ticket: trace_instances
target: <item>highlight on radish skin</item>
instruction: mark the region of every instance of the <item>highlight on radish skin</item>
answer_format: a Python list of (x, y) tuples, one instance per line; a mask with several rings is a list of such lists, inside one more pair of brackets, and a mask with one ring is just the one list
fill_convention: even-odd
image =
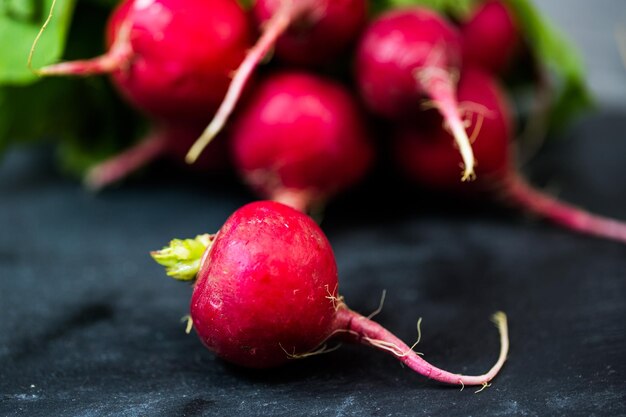
[(234, 165), (246, 181), (263, 197), (283, 202), (302, 211), (308, 211), (312, 206), (321, 204), (334, 195), (359, 181), (367, 172), (373, 162), (374, 152), (364, 115), (349, 91), (339, 83), (302, 71), (289, 71), (276, 73), (261, 81), (233, 123), (230, 139)]
[(124, 0), (113, 12), (107, 25), (107, 52), (103, 55), (92, 59), (54, 64), (36, 71), (41, 75), (77, 75), (110, 74), (115, 85), (126, 98), (139, 110), (160, 121), (207, 121), (219, 105), (230, 83), (230, 74), (244, 56), (252, 38), (251, 29), (244, 10), (235, 0)]
[(186, 158), (188, 163), (193, 163), (203, 150), (224, 127), (235, 108), (253, 72), (263, 58), (274, 48), (276, 56), (281, 60), (289, 63), (312, 67), (329, 62), (339, 56), (349, 45), (355, 41), (367, 18), (367, 2), (362, 0), (258, 0), (253, 5), (253, 13), (262, 32), (261, 36), (248, 53), (235, 72), (225, 97), (212, 120), (190, 150)]
[(407, 175), (417, 182), (441, 190), (479, 195), (490, 195), (503, 203), (533, 214), (571, 230), (586, 234), (626, 243), (626, 222), (597, 215), (563, 202), (531, 186), (513, 166), (512, 118), (505, 94), (491, 75), (479, 69), (465, 68), (461, 77), (458, 88), (458, 95), (461, 106), (467, 109), (465, 120), (474, 139), (473, 148), (481, 162), (477, 167), (478, 179), (467, 187), (460, 187), (454, 176), (449, 175), (449, 171), (459, 163), (460, 158), (448, 139), (451, 135), (441, 127), (441, 118), (438, 123), (435, 118), (429, 125), (405, 125), (397, 132), (394, 147), (395, 160)]
[(462, 171), (461, 180), (465, 181), (473, 179), (475, 175), (475, 162), (471, 144), (460, 116), (456, 94), (456, 75), (460, 71), (461, 59), (461, 38), (459, 32), (448, 22), (431, 10), (419, 7), (412, 7), (386, 12), (370, 23), (358, 45), (355, 69), (359, 90), (365, 102), (373, 112), (392, 120), (411, 119), (422, 110), (426, 100), (442, 114), (462, 157)]
[(223, 359), (242, 366), (254, 368), (269, 368), (322, 351), (327, 343), (336, 340), (367, 345), (392, 355), (417, 373), (445, 384), (486, 386), (498, 374), (506, 359), (509, 345), (506, 316), (500, 312), (493, 317), (500, 333), (501, 346), (497, 361), (491, 369), (483, 375), (471, 376), (451, 373), (430, 364), (390, 332), (370, 319), (349, 309), (338, 293), (337, 267), (330, 244), (318, 225), (307, 215), (277, 202), (261, 201), (246, 205), (233, 213), (216, 235), (201, 235), (195, 239), (173, 240), (168, 247), (152, 253), (153, 258), (167, 269), (169, 275), (175, 278), (194, 282), (190, 313), (194, 329), (206, 347)]

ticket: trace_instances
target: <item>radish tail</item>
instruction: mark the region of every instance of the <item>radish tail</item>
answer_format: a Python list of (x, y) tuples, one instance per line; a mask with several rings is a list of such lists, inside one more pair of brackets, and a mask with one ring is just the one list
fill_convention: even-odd
[(87, 174), (84, 181), (86, 187), (92, 190), (98, 190), (115, 182), (125, 177), (153, 160), (165, 152), (169, 145), (169, 135), (164, 131), (159, 129), (154, 131), (136, 145), (113, 157), (91, 168)]
[(475, 160), (471, 144), (458, 108), (454, 84), (448, 71), (434, 67), (429, 67), (418, 71), (416, 75), (419, 84), (433, 101), (435, 106), (439, 111), (450, 129), (460, 153), (463, 161), (463, 171), (461, 181), (470, 181), (476, 178), (474, 173)]
[(66, 75), (85, 76), (97, 74), (104, 74), (123, 69), (128, 66), (133, 56), (133, 50), (130, 41), (131, 21), (126, 21), (121, 27), (115, 42), (105, 54), (91, 59), (63, 62), (47, 66), (37, 70), (32, 70), (37, 74), (43, 76), (62, 76)]
[(467, 385), (480, 386), (487, 386), (492, 379), (497, 375), (506, 360), (509, 347), (508, 328), (506, 315), (502, 312), (495, 313), (492, 318), (497, 327), (500, 334), (500, 352), (497, 361), (489, 371), (483, 375), (471, 376), (451, 373), (436, 367), (426, 361), (408, 346), (394, 335), (379, 324), (343, 306), (337, 310), (336, 333), (345, 332), (351, 341), (371, 346), (390, 353), (412, 370), (431, 379), (444, 383), (463, 386)]
[(187, 163), (194, 163), (206, 147), (221, 130), (232, 113), (252, 73), (259, 63), (270, 51), (275, 44), (279, 36), (284, 33), (306, 8), (300, 7), (292, 2), (284, 2), (282, 7), (266, 22), (262, 35), (254, 46), (248, 52), (245, 58), (237, 69), (224, 98), (214, 117), (202, 134), (191, 147), (185, 158)]
[(503, 192), (503, 196), (507, 202), (517, 205), (523, 209), (564, 227), (581, 233), (626, 243), (626, 222), (594, 214), (570, 204), (562, 202), (550, 195), (534, 188), (517, 174), (513, 173), (508, 176)]

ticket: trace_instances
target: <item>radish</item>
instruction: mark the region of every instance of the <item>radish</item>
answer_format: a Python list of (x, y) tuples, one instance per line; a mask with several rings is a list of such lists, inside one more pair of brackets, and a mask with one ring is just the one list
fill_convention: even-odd
[(221, 130), (234, 110), (243, 90), (256, 66), (275, 45), (275, 55), (284, 62), (312, 67), (332, 62), (356, 40), (367, 19), (367, 0), (257, 0), (253, 6), (253, 13), (262, 31), (262, 35), (238, 68), (231, 83), (225, 98), (215, 116), (202, 135), (190, 150), (187, 156), (187, 162), (193, 163), (208, 144)]
[(502, 0), (488, 0), (479, 6), (468, 20), (462, 24), (461, 29), (463, 44), (463, 65), (477, 66), (497, 74), (503, 73), (510, 65), (521, 45), (520, 29), (512, 13)]
[(184, 143), (187, 148), (192, 145), (185, 134), (175, 133), (181, 124), (204, 125), (219, 105), (230, 83), (230, 74), (244, 56), (252, 37), (251, 29), (245, 12), (235, 0), (126, 0), (115, 9), (107, 25), (107, 52), (103, 55), (89, 60), (65, 62), (45, 67), (37, 71), (40, 75), (88, 75), (108, 73), (118, 90), (138, 109), (156, 121), (157, 127), (135, 147), (91, 170), (86, 179), (87, 184), (93, 188), (99, 188), (119, 179), (158, 156)]
[(336, 262), (330, 244), (322, 231), (307, 215), (277, 202), (263, 201), (249, 204), (234, 212), (216, 235), (202, 235), (195, 239), (175, 240), (167, 247), (151, 254), (158, 262), (167, 267), (168, 275), (184, 280), (195, 280), (190, 310), (193, 326), (206, 347), (225, 360), (245, 367), (268, 368), (283, 364), (294, 358), (300, 358), (323, 352), (331, 338), (364, 344), (392, 354), (411, 369), (438, 382), (462, 385), (487, 385), (501, 369), (508, 351), (508, 333), (505, 313), (496, 313), (494, 318), (501, 335), (501, 350), (496, 364), (484, 375), (471, 376), (449, 373), (426, 362), (408, 346), (379, 324), (349, 309), (337, 292), (338, 282)]
[(136, 108), (161, 121), (205, 120), (214, 112), (221, 101), (230, 82), (230, 73), (243, 57), (251, 39), (251, 31), (244, 11), (235, 0), (126, 0), (115, 9), (107, 25), (107, 52), (102, 56), (83, 61), (65, 62), (45, 67), (37, 71), (42, 75), (87, 75), (108, 73), (121, 92)]
[(428, 122), (405, 127), (398, 132), (394, 147), (397, 162), (407, 175), (419, 183), (441, 190), (466, 193), (488, 193), (509, 205), (514, 206), (572, 230), (619, 241), (626, 242), (626, 223), (593, 214), (563, 202), (530, 186), (513, 167), (512, 119), (506, 97), (492, 76), (482, 70), (466, 68), (463, 73), (459, 84), (458, 93), (461, 108), (465, 109), (468, 130), (473, 139), (473, 148), (481, 162), (477, 167), (478, 180), (466, 187), (461, 188), (455, 178), (449, 174), (451, 169), (458, 165), (460, 158), (452, 145), (450, 134), (441, 127), (441, 119), (431, 114)]
[(283, 202), (306, 212), (313, 204), (318, 204), (361, 179), (371, 165), (374, 154), (365, 121), (360, 109), (348, 90), (336, 82), (301, 71), (275, 73), (261, 81), (234, 122), (230, 143), (233, 153), (234, 164), (248, 183), (264, 197)]
[(461, 40), (459, 32), (450, 24), (434, 12), (419, 6), (384, 13), (369, 25), (358, 45), (356, 63), (356, 77), (361, 95), (370, 109), (380, 115), (394, 120), (412, 118), (422, 109), (425, 98), (429, 98), (433, 106), (440, 111), (453, 135), (463, 160), (462, 181), (473, 179), (475, 163), (471, 145), (460, 116), (456, 96), (455, 75), (460, 70), (461, 60)]

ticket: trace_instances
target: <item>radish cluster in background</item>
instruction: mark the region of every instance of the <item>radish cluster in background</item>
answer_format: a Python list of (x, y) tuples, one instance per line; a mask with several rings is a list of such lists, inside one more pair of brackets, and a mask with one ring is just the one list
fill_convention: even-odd
[(258, 0), (247, 10), (233, 0), (126, 0), (114, 11), (108, 26), (108, 53), (90, 60), (54, 64), (38, 71), (43, 75), (88, 75), (108, 73), (121, 94), (152, 123), (150, 132), (139, 144), (91, 169), (85, 180), (94, 189), (116, 182), (160, 155), (193, 163), (202, 155), (206, 169), (215, 168), (228, 152), (240, 177), (264, 200), (237, 210), (216, 235), (202, 235), (195, 239), (179, 240), (152, 255), (176, 278), (195, 281), (191, 307), (192, 322), (203, 343), (222, 358), (244, 366), (263, 368), (324, 351), (328, 342), (337, 339), (369, 345), (389, 352), (418, 373), (448, 384), (485, 385), (498, 373), (506, 358), (508, 343), (505, 315), (494, 316), (502, 335), (500, 356), (491, 371), (477, 377), (454, 374), (433, 367), (381, 326), (349, 309), (339, 295), (334, 255), (322, 231), (306, 214), (364, 179), (382, 154), (389, 154), (399, 172), (417, 183), (436, 190), (499, 201), (533, 213), (572, 230), (626, 242), (626, 227), (621, 222), (596, 216), (559, 201), (531, 187), (516, 169), (514, 152), (518, 121), (504, 80), (531, 56), (524, 26), (509, 2), (498, 0), (476, 1), (471, 14), (451, 17), (419, 5), (375, 11), (367, 0)]

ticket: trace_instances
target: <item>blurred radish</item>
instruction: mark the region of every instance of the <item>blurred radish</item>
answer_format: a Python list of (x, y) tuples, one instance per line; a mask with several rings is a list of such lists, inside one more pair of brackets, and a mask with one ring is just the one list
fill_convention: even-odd
[(493, 318), (500, 332), (501, 349), (497, 362), (487, 373), (477, 376), (454, 374), (431, 365), (390, 332), (377, 323), (349, 309), (338, 292), (337, 267), (332, 249), (324, 233), (310, 217), (280, 203), (263, 201), (246, 205), (233, 213), (216, 235), (201, 235), (195, 239), (173, 240), (167, 248), (151, 253), (155, 260), (166, 267), (168, 275), (180, 280), (195, 281), (190, 309), (193, 326), (206, 347), (225, 360), (243, 366), (254, 368), (268, 368), (281, 365), (291, 360), (325, 352), (327, 343), (337, 340), (368, 345), (391, 354), (412, 370), (436, 381), (458, 385), (487, 385), (497, 374), (505, 362), (508, 351), (508, 331), (505, 313), (496, 313)]
[[(163, 158), (179, 161), (187, 168), (187, 164), (182, 163), (186, 151), (202, 130), (202, 126), (196, 122), (195, 126), (189, 123), (177, 124), (170, 123), (161, 125), (154, 125), (146, 136), (136, 144), (116, 155), (90, 168), (84, 180), (86, 187), (92, 190), (98, 190), (121, 180), (156, 159)], [(211, 143), (211, 151), (202, 156), (194, 166), (194, 169), (206, 172), (214, 172), (224, 169), (228, 166), (228, 155), (226, 146), (222, 142)]]
[[(411, 119), (422, 110), (426, 100), (442, 114), (446, 122), (446, 127), (451, 130), (462, 158), (463, 173), (461, 177), (463, 181), (473, 179), (475, 162), (471, 145), (460, 116), (456, 94), (456, 77), (461, 67), (461, 38), (459, 32), (449, 23), (433, 11), (418, 7), (395, 10), (385, 13), (372, 22), (366, 30), (358, 46), (355, 70), (360, 92), (368, 107), (377, 114), (393, 120)], [(458, 166), (452, 169), (458, 173)]]
[[(135, 107), (155, 121), (155, 133), (149, 135), (140, 144), (101, 166), (95, 167), (86, 180), (91, 186), (100, 187), (125, 176), (158, 155), (179, 145), (165, 144), (164, 140), (177, 141), (182, 135), (168, 133), (184, 124), (196, 125), (204, 124), (210, 119), (222, 100), (230, 82), (231, 73), (243, 58), (252, 38), (251, 28), (245, 12), (235, 0), (126, 0), (115, 9), (108, 23), (106, 37), (108, 51), (103, 55), (92, 59), (54, 64), (36, 71), (41, 75), (79, 75), (110, 74), (114, 85)], [(186, 147), (191, 143), (185, 140)]]
[(331, 62), (339, 57), (356, 39), (366, 22), (367, 14), (367, 0), (257, 0), (253, 6), (253, 12), (262, 34), (256, 44), (249, 52), (235, 73), (227, 94), (215, 116), (202, 135), (190, 150), (186, 160), (192, 164), (207, 145), (221, 130), (232, 113), (252, 73), (262, 59), (274, 48), (276, 56), (284, 62), (310, 67), (315, 67)]
[(115, 9), (107, 25), (107, 52), (103, 55), (89, 60), (68, 62), (51, 65), (37, 71), (42, 75), (77, 75), (110, 74), (114, 83), (137, 109), (160, 121), (207, 120), (217, 108), (225, 93), (230, 81), (230, 74), (244, 56), (251, 39), (251, 31), (244, 11), (235, 0), (126, 0)]
[(249, 184), (265, 197), (280, 201), (301, 210), (306, 211), (360, 180), (366, 173), (371, 164), (374, 154), (364, 117), (349, 91), (338, 83), (304, 72), (294, 71), (275, 74), (260, 82), (238, 117), (233, 121), (231, 141), (235, 165)]
[(507, 7), (502, 0), (489, 0), (478, 6), (470, 18), (462, 24), (461, 28), (463, 52), (463, 65), (479, 67), (496, 74), (504, 72), (510, 65), (521, 45), (521, 37), (520, 30), (512, 12)]
[(465, 119), (468, 123), (468, 131), (473, 140), (473, 149), (481, 162), (477, 167), (478, 179), (467, 187), (460, 187), (456, 178), (449, 172), (461, 161), (454, 148), (452, 137), (441, 125), (442, 120), (431, 113), (429, 122), (403, 127), (398, 133), (395, 143), (396, 160), (409, 177), (420, 183), (440, 190), (467, 193), (488, 193), (508, 205), (514, 206), (572, 230), (609, 239), (626, 242), (626, 223), (593, 214), (563, 202), (530, 186), (514, 167), (513, 157), (511, 113), (505, 95), (491, 75), (481, 70), (466, 68), (459, 83), (458, 94), (461, 109), (465, 109)]

